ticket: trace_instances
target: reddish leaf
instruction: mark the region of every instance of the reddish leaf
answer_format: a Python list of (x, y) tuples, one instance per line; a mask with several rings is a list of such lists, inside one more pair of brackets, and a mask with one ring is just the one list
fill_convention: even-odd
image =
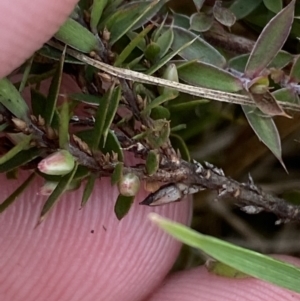
[(293, 20), (294, 16), (294, 12), (295, 0), (292, 0), (289, 5), (282, 10), (274, 17), (270, 21), (265, 27), (259, 37), (251, 53), (245, 69), (245, 77), (252, 78), (259, 75), (263, 71), (277, 54), (280, 50), (285, 42), (289, 34)]
[(267, 92), (263, 94), (249, 94), (250, 98), (254, 101), (257, 106), (261, 111), (269, 116), (283, 116), (289, 118), (291, 118), (282, 108), (277, 102), (273, 95), (269, 92)]

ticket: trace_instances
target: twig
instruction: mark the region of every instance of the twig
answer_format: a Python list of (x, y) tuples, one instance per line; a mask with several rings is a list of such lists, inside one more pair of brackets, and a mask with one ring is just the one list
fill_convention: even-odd
[[(204, 98), (234, 104), (255, 106), (255, 103), (246, 95), (232, 93), (216, 90), (198, 87), (193, 86), (163, 79), (148, 75), (138, 72), (122, 68), (116, 67), (110, 65), (91, 58), (75, 50), (68, 48), (67, 53), (80, 61), (92, 66), (102, 71), (114, 76), (128, 80), (136, 81), (141, 83), (155, 85), (170, 88), (176, 89), (177, 91)], [(278, 102), (284, 109), (291, 110), (296, 112), (300, 112), (300, 106), (296, 104), (278, 101)], [(47, 42), (49, 45), (59, 49), (63, 48), (62, 46), (52, 41)]]

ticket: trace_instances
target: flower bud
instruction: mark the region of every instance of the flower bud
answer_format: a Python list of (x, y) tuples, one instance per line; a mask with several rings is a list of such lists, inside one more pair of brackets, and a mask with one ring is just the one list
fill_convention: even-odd
[[(172, 81), (177, 82), (179, 82), (178, 74), (176, 65), (172, 63), (173, 64), (168, 65), (165, 70), (163, 74), (162, 78)], [(174, 94), (174, 96), (176, 96), (180, 93), (175, 89), (167, 88), (163, 87), (159, 87), (159, 91), (161, 95), (164, 94)]]
[(73, 170), (75, 164), (74, 157), (66, 150), (60, 150), (50, 155), (38, 163), (38, 168), (40, 172), (50, 175), (63, 175), (67, 174)]
[(134, 174), (133, 173), (129, 173), (124, 175), (123, 175), (122, 179), (119, 181), (118, 186), (120, 194), (124, 195), (125, 196), (134, 196), (138, 193), (140, 186), (140, 181), (138, 177)]

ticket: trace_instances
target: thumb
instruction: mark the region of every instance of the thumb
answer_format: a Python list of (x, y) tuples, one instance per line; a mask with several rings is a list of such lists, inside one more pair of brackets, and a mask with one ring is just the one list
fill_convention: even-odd
[(20, 0), (13, 1), (9, 0), (0, 0), (0, 77), (4, 77), (18, 67), (48, 40), (58, 30), (60, 26), (71, 12), (78, 0), (62, 0), (58, 1), (46, 0), (36, 0), (34, 1)]

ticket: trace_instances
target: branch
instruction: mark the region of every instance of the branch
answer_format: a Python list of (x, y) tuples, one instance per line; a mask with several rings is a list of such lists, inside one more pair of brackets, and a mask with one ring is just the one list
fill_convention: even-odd
[[(210, 89), (193, 86), (172, 81), (148, 75), (138, 72), (127, 69), (112, 66), (89, 57), (75, 50), (68, 48), (66, 52), (78, 60), (96, 68), (111, 75), (128, 80), (140, 82), (141, 83), (159, 86), (175, 89), (180, 92), (186, 93), (195, 96), (217, 101), (236, 104), (242, 105), (246, 105), (255, 106), (255, 103), (246, 95), (225, 92), (217, 90)], [(284, 109), (291, 110), (296, 112), (300, 112), (300, 105), (286, 102), (278, 101), (278, 102)], [(52, 41), (47, 42), (49, 45), (58, 49), (64, 49), (61, 45)]]

